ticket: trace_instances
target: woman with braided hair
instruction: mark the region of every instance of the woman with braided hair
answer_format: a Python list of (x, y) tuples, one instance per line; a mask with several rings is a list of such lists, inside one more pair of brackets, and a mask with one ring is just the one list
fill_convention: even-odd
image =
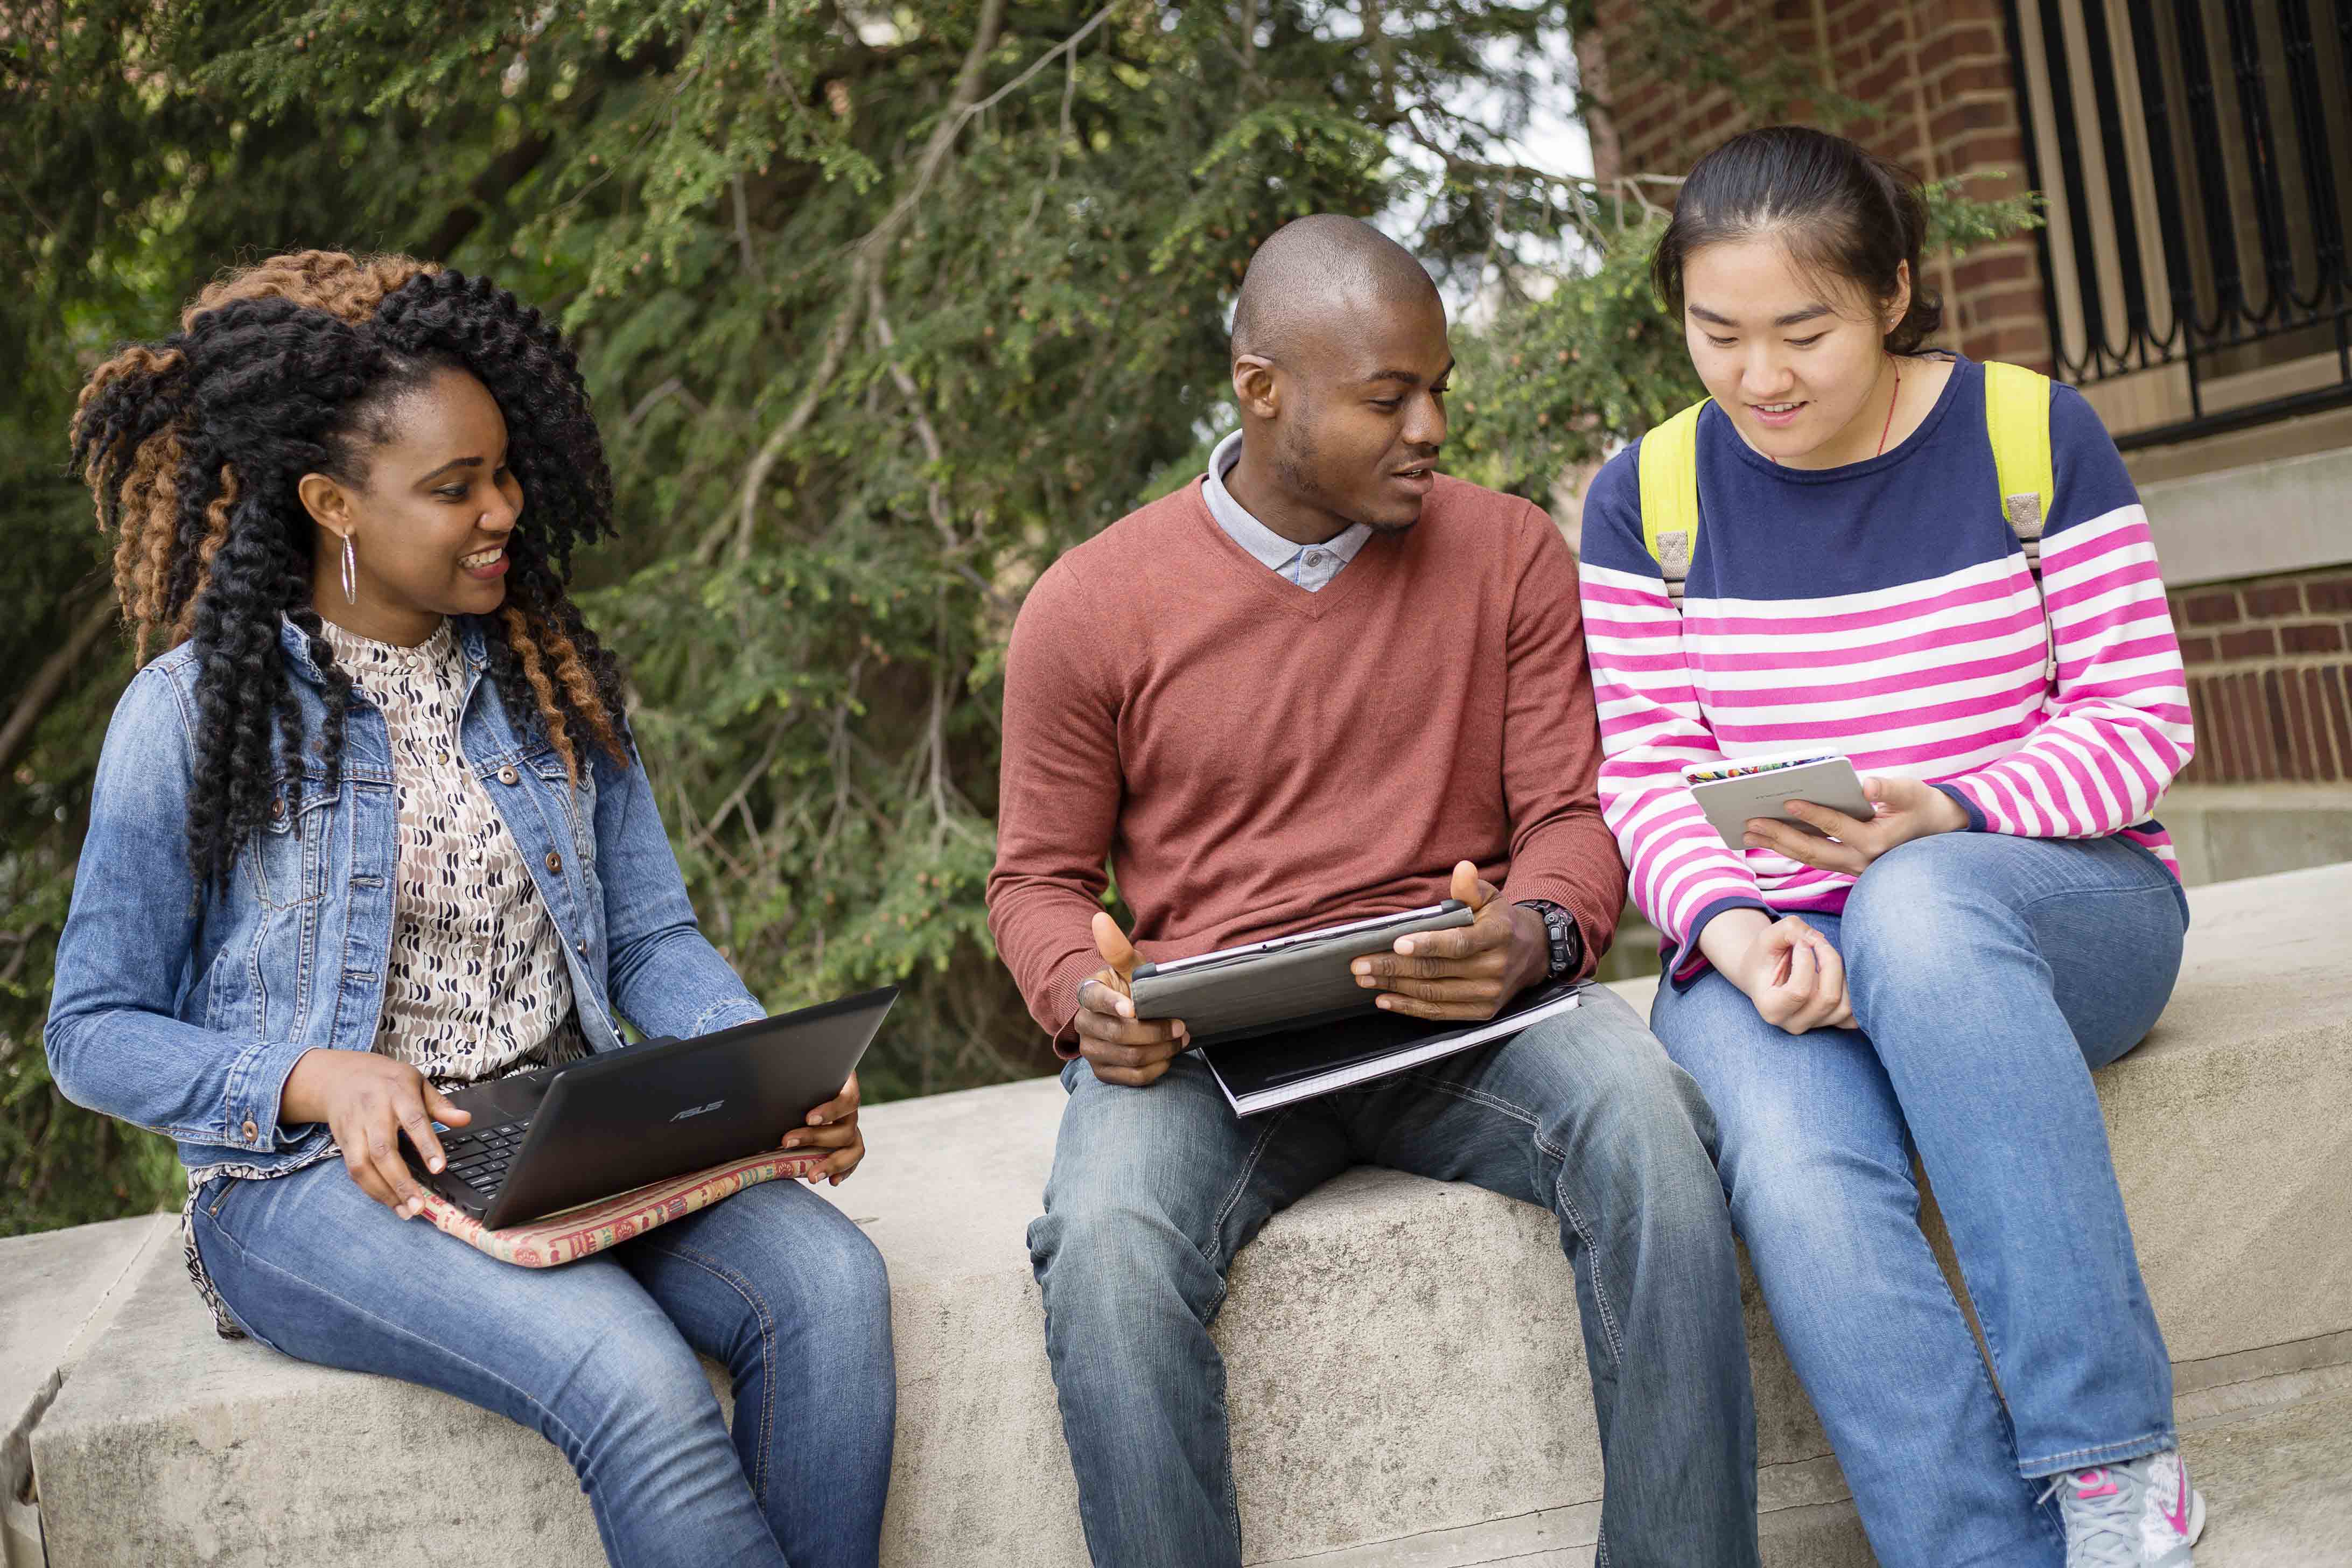
[[(692, 1037), (764, 1016), (698, 926), (627, 731), (619, 671), (567, 594), (571, 551), (612, 529), (611, 479), (577, 364), (552, 325), (490, 282), (403, 259), (306, 251), (240, 271), (204, 293), (167, 340), (130, 347), (94, 372), (73, 424), (73, 451), (117, 540), (114, 579), (140, 648), (169, 647), (131, 681), (106, 740), (46, 1035), (55, 1081), (73, 1100), (172, 1136), (190, 1173), (186, 1257), (220, 1327), (300, 1358), (433, 1385), (541, 1430), (574, 1465), (614, 1564), (873, 1564), (895, 1421), (887, 1280), (858, 1227), (807, 1187), (772, 1182), (558, 1270), (520, 1270), (411, 1223), (425, 1197), (400, 1147), (442, 1169), (433, 1122), (465, 1124), (445, 1090), (620, 1047), (619, 1016), (650, 1035)], [(863, 1157), (855, 1082), (784, 1142), (821, 1152), (836, 1184)], [(696, 1354), (726, 1362), (736, 1395), (732, 1437)]]

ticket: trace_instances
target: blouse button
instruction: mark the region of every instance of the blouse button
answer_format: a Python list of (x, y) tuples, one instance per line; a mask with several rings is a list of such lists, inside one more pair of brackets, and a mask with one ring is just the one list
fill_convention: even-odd
[(550, 852), (545, 858), (546, 868), (551, 874), (561, 874), (562, 868), (562, 857), (558, 853)]
[(501, 768), (498, 776), (503, 784), (511, 786), (519, 784), (519, 773), (513, 766), (509, 765)]
[(436, 753), (436, 762), (439, 765), (446, 766), (450, 760), (450, 754), (445, 750)]

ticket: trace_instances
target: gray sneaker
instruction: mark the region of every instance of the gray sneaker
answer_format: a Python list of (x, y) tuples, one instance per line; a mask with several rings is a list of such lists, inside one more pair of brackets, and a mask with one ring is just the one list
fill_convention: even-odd
[(2058, 1496), (2066, 1541), (2066, 1568), (2192, 1568), (2191, 1547), (2203, 1531), (2206, 1502), (2189, 1484), (2185, 1465), (2176, 1448), (2121, 1464), (2067, 1472), (2053, 1478), (2043, 1497)]

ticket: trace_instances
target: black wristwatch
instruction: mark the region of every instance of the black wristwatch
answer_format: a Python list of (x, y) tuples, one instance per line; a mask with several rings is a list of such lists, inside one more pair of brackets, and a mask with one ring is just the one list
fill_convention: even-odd
[(1549, 948), (1547, 981), (1557, 981), (1572, 974), (1580, 964), (1582, 945), (1580, 930), (1573, 917), (1564, 909), (1548, 900), (1524, 900), (1524, 906), (1533, 910), (1542, 919), (1547, 933)]

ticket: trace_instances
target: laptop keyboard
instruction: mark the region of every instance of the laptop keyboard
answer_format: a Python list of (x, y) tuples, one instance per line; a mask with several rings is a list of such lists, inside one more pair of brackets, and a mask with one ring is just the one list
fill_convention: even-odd
[(511, 1158), (520, 1150), (531, 1121), (527, 1117), (489, 1128), (442, 1133), (439, 1138), (447, 1162), (446, 1169), (450, 1176), (486, 1200), (493, 1196), (504, 1180)]

